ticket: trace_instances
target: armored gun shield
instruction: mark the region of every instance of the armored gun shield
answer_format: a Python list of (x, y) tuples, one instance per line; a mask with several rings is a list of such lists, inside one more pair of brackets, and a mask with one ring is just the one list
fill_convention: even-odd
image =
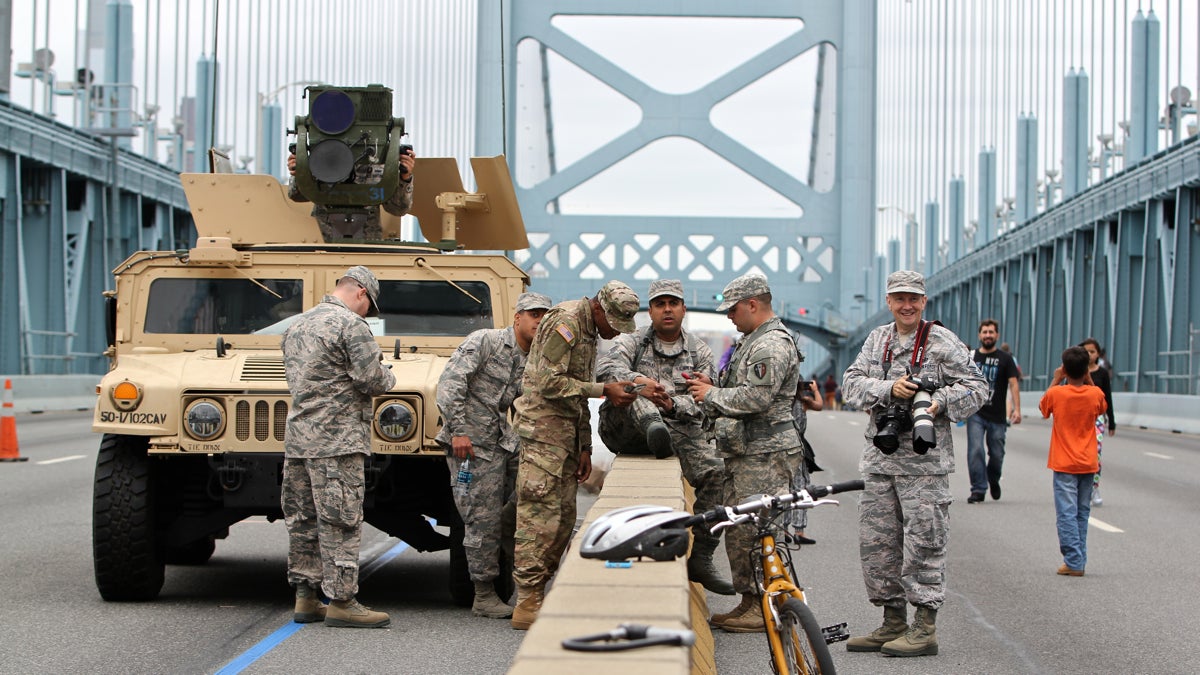
[(392, 91), (380, 84), (357, 88), (321, 86), (307, 87), (306, 92), (310, 102), (308, 115), (296, 117), (296, 186), (303, 196), (313, 203), (323, 205), (330, 212), (354, 212), (364, 207), (382, 204), (391, 198), (399, 183), (401, 138), (404, 134), (404, 118), (392, 117)]

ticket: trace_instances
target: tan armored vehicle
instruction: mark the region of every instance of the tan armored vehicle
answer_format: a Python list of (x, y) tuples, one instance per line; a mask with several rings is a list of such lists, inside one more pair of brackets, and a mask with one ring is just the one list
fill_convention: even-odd
[[(116, 290), (107, 294), (110, 370), (100, 383), (92, 430), (103, 434), (95, 478), (93, 539), (96, 583), (106, 600), (154, 599), (163, 584), (165, 564), (203, 564), (232, 525), (252, 515), (280, 518), (280, 482), (284, 433), (290, 400), (280, 349), (281, 335), (292, 318), (318, 303), (350, 265), (367, 265), (381, 281), (380, 317), (369, 320), (398, 385), (375, 400), (365, 506), (365, 521), (423, 551), (451, 548), (451, 591), (456, 603), (469, 604), (474, 596), (461, 547), (462, 525), (452, 501), (445, 456), (433, 440), (441, 425), (434, 390), (447, 358), (470, 331), (510, 325), (517, 297), (529, 282), (525, 273), (502, 254), (446, 254), (458, 248), (495, 251), (528, 247), (505, 161), (500, 157), (471, 160), (479, 192), (465, 193), (454, 159), (418, 159), (413, 211), (429, 244), (378, 242), (326, 244), (307, 204), (291, 202), (279, 181), (264, 175), (184, 174), (182, 178), (199, 236), (195, 249), (135, 253), (114, 270)], [(399, 219), (383, 214), (384, 237), (399, 237)], [(449, 537), (433, 528), (428, 519), (451, 528)]]

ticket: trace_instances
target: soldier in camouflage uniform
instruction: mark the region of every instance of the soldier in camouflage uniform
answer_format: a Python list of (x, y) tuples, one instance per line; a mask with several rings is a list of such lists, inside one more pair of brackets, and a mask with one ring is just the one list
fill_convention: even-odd
[[(364, 462), (370, 452), (369, 433), (373, 397), (393, 388), (396, 377), (382, 365), (382, 353), (363, 317), (378, 316), (379, 281), (365, 266), (351, 267), (321, 303), (300, 316), (283, 335), (281, 345), (292, 404), (287, 419), (282, 487), (282, 509), (289, 535), (288, 580), (296, 589), (295, 622), (324, 621), (327, 626), (382, 627), (391, 623), (387, 614), (370, 610), (356, 601), (360, 542), (365, 490)], [(315, 590), (319, 586), (331, 601), (327, 609), (318, 601)]]
[[(318, 224), (325, 241), (332, 243), (347, 239), (362, 240), (379, 240), (383, 238), (379, 213), (379, 206), (366, 206), (361, 213), (331, 214), (323, 205), (314, 205), (312, 215)], [(413, 189), (413, 170), (415, 163), (415, 155), (410, 151), (399, 155), (399, 182), (390, 199), (382, 204), (384, 210), (393, 215), (400, 216), (407, 214), (412, 205)], [(291, 200), (299, 202), (309, 201), (299, 190), (294, 179), (296, 162), (294, 154), (289, 156), (287, 163), (289, 172), (293, 177), (289, 182), (288, 195)], [(360, 182), (366, 182), (370, 178), (366, 178)]]
[[(926, 324), (928, 335), (922, 351), (916, 343), (923, 324), (922, 315), (926, 302), (924, 278), (917, 272), (904, 270), (892, 273), (887, 280), (887, 303), (896, 321), (873, 330), (855, 361), (844, 373), (843, 386), (846, 402), (873, 415), (865, 434), (867, 441), (860, 464), (866, 486), (860, 500), (860, 556), (869, 600), (884, 609), (884, 625), (867, 635), (853, 638), (847, 642), (848, 651), (877, 651), (898, 656), (937, 654), (936, 615), (945, 598), (944, 576), (950, 502), (949, 474), (955, 469), (950, 423), (967, 419), (988, 400), (989, 388), (973, 360), (972, 351), (953, 333), (937, 324)], [(894, 403), (910, 403), (919, 388), (908, 379), (919, 367), (923, 375), (936, 377), (939, 385), (926, 412), (932, 414), (936, 445), (920, 455), (914, 451), (913, 433), (901, 431), (899, 447), (886, 454), (874, 445), (878, 417)], [(906, 601), (917, 608), (912, 625), (907, 622)]]
[[(650, 285), (648, 297), (651, 325), (618, 337), (597, 365), (597, 381), (629, 381), (646, 385), (630, 407), (619, 408), (606, 401), (600, 405), (600, 437), (614, 453), (646, 454), (651, 448), (660, 459), (677, 453), (685, 477), (695, 490), (694, 512), (704, 512), (723, 503), (724, 464), (717, 455), (711, 437), (703, 428), (704, 415), (688, 394), (686, 377), (695, 372), (715, 377), (713, 353), (707, 344), (681, 327), (686, 311), (682, 283), (677, 280), (658, 280)], [(688, 561), (688, 577), (716, 594), (734, 595), (733, 585), (714, 568), (712, 556), (720, 537), (698, 527)]]
[(464, 546), (470, 577), (476, 586), (472, 615), (492, 618), (509, 618), (512, 610), (495, 592), (494, 582), (500, 573), (499, 557), (502, 543), (511, 556), (515, 511), (513, 497), (518, 465), (518, 438), (508, 422), (508, 412), (519, 395), (527, 354), (541, 318), (552, 305), (549, 297), (536, 293), (524, 293), (518, 298), (512, 326), (500, 329), (481, 329), (470, 334), (450, 358), (438, 382), (437, 401), (444, 423), (436, 439), (445, 450), (452, 480), (468, 456), (473, 476), (469, 491), (454, 497), (465, 527)]
[[(748, 273), (731, 281), (724, 289), (724, 301), (716, 310), (725, 313), (744, 337), (739, 341), (727, 367), (716, 386), (706, 374), (695, 374), (690, 381), (691, 395), (708, 417), (713, 419), (718, 449), (725, 462), (725, 502), (740, 502), (761, 494), (780, 494), (788, 491), (802, 446), (792, 417), (792, 404), (799, 378), (797, 346), (771, 306), (771, 294), (766, 277)], [(733, 574), (733, 586), (742, 596), (741, 603), (730, 613), (712, 616), (711, 622), (729, 632), (764, 632), (765, 622), (750, 555), (755, 545), (755, 533), (751, 527), (733, 527), (726, 531), (726, 550)]]
[(604, 396), (618, 406), (628, 406), (637, 396), (624, 388), (633, 384), (627, 380), (603, 384), (593, 381), (598, 336), (609, 339), (635, 330), (634, 317), (640, 305), (636, 294), (625, 284), (611, 280), (594, 297), (560, 303), (545, 315), (534, 338), (527, 361), (520, 397), (515, 404), (514, 426), (520, 438), (520, 459), (518, 473), (514, 573), (519, 598), (511, 620), (514, 629), (527, 630), (538, 615), (546, 585), (554, 574), (575, 525), (577, 485), (590, 475), (592, 432), (588, 399)]

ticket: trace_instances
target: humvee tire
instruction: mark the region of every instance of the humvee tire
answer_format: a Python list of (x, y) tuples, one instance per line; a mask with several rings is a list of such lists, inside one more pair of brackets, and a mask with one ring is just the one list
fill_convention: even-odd
[(148, 439), (143, 437), (104, 434), (98, 455), (94, 484), (93, 519), (93, 546), (95, 578), (100, 595), (107, 601), (141, 601), (154, 599), (159, 593), (164, 582), (164, 563), (156, 543), (153, 472), (147, 455)]

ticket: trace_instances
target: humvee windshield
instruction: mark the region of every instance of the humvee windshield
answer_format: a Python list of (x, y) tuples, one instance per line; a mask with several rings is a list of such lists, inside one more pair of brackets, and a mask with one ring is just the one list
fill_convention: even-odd
[[(301, 312), (303, 281), (298, 279), (257, 279), (259, 283), (276, 293), (277, 297), (249, 279), (159, 278), (151, 283), (145, 318), (145, 332), (155, 334), (282, 334), (291, 323), (290, 319)], [(465, 336), (477, 329), (494, 327), (491, 292), (487, 283), (479, 281), (458, 281), (457, 285), (477, 299), (472, 298), (445, 281), (381, 280), (380, 307), (384, 335)]]

